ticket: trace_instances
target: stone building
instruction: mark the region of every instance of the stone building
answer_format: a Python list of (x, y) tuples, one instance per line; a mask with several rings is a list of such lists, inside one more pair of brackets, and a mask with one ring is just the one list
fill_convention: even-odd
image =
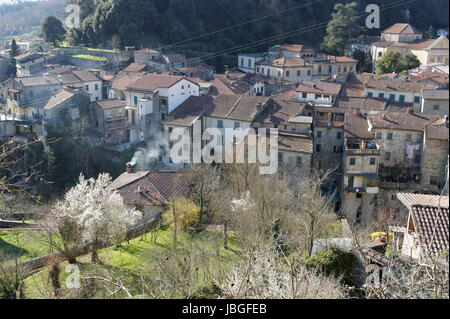
[(364, 96), (369, 97), (373, 97), (393, 101), (404, 103), (413, 103), (413, 108), (414, 112), (419, 113), (421, 112), (422, 98), (422, 89), (434, 89), (435, 85), (428, 85), (424, 83), (405, 80), (392, 80), (370, 79), (364, 82)]
[(199, 85), (183, 77), (157, 74), (148, 74), (127, 85), (124, 93), (127, 106), (135, 110), (140, 131), (140, 137), (141, 141), (150, 141), (163, 131), (162, 121), (165, 121), (167, 115), (174, 110), (191, 96), (199, 96)]
[(146, 48), (143, 49), (134, 51), (134, 62), (140, 64), (146, 64), (150, 66), (154, 69), (161, 72), (164, 71), (168, 70), (166, 62), (163, 58), (162, 56), (162, 52), (158, 50)]
[(373, 133), (369, 131), (367, 116), (361, 114), (359, 110), (355, 110), (351, 113), (346, 114), (345, 123), (345, 146), (343, 158), (343, 180), (341, 192), (342, 194), (342, 200), (341, 213), (356, 225), (360, 223), (367, 223), (373, 218), (377, 207), (376, 203), (379, 187), (378, 165), (380, 154), (380, 146), (376, 143)]
[(287, 180), (291, 186), (296, 186), (310, 176), (311, 170), (313, 150), (313, 144), (311, 136), (308, 134), (304, 134), (281, 131), (279, 132), (278, 147), (278, 170), (279, 178), (283, 178)]
[(448, 163), (449, 141), (449, 136), (448, 117), (446, 122), (441, 120), (431, 124), (425, 125), (424, 136), (423, 153), (421, 161), (421, 178), (420, 182), (421, 190), (440, 194), (444, 187), (448, 174)]
[(341, 91), (342, 85), (338, 83), (323, 81), (311, 82), (301, 81), (295, 91), (296, 91), (297, 95), (297, 100), (303, 102), (307, 102), (319, 106), (332, 106), (335, 102)]
[(339, 183), (341, 182), (340, 178), (342, 173), (342, 160), (344, 148), (344, 128), (345, 114), (351, 111), (350, 109), (329, 107), (314, 107), (314, 120), (313, 124), (314, 138), (314, 150), (313, 161), (315, 169), (324, 170), (333, 170), (331, 181)]
[(258, 127), (277, 128), (280, 130), (297, 133), (312, 134), (313, 107), (307, 103), (300, 102), (296, 100), (296, 95), (295, 91), (289, 91), (272, 97), (268, 106), (262, 110), (254, 120), (252, 126), (256, 128)]
[(87, 123), (89, 123), (89, 114), (90, 96), (85, 92), (81, 90), (66, 88), (51, 96), (43, 108), (44, 110), (44, 119), (47, 124), (54, 126), (62, 123), (66, 120), (70, 121), (72, 126), (77, 125), (81, 122), (81, 118), (84, 117)]
[(422, 89), (422, 97), (421, 112), (424, 113), (434, 114), (438, 114), (442, 117), (449, 114), (449, 90), (447, 89), (433, 90), (435, 89)]
[(137, 125), (137, 116), (136, 111), (131, 108), (127, 107), (124, 101), (111, 99), (94, 102), (93, 105), (93, 118), (94, 128), (100, 135), (103, 141), (103, 144), (109, 147), (127, 147), (138, 142), (139, 142), (139, 133)]
[(385, 112), (374, 112), (368, 115), (369, 131), (373, 133), (377, 142), (381, 148), (381, 155), (379, 159), (380, 190), (378, 198), (380, 206), (386, 205), (388, 207), (393, 206), (396, 202), (396, 194), (399, 190), (411, 192), (420, 190), (421, 171), (420, 171), (423, 152), (424, 136), (423, 136), (425, 125), (432, 123), (440, 119), (438, 115), (420, 113), (419, 114), (400, 112)]
[(427, 65), (433, 63), (444, 63), (448, 65), (449, 61), (448, 48), (448, 40), (445, 36), (441, 36), (436, 39), (423, 39), (423, 33), (411, 25), (403, 23), (397, 23), (382, 32), (380, 41), (371, 44), (372, 50), (371, 48), (374, 69), (376, 65), (376, 61), (383, 57), (386, 51), (389, 50), (400, 53), (403, 57), (407, 54), (413, 54), (418, 58), (422, 65)]
[(245, 73), (255, 73), (261, 76), (266, 76), (274, 79), (298, 83), (302, 81), (312, 81), (320, 79), (326, 76), (336, 76), (356, 71), (357, 60), (343, 56), (332, 56), (317, 52), (313, 49), (303, 45), (295, 44), (285, 44), (283, 45), (276, 45), (270, 48), (267, 54), (239, 54), (238, 61), (238, 68)]

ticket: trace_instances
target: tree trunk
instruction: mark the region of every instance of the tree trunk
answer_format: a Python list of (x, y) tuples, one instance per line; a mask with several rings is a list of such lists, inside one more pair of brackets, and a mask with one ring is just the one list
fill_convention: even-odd
[(227, 249), (228, 249), (228, 224), (226, 221), (224, 224), (224, 248)]
[(174, 206), (174, 204), (173, 202), (172, 209), (174, 219), (174, 223), (173, 236), (173, 240), (174, 248), (176, 248), (177, 240), (177, 218)]
[(92, 253), (91, 258), (91, 262), (94, 263), (98, 261), (98, 254), (97, 250), (93, 250)]
[(58, 264), (53, 264), (49, 273), (49, 275), (51, 280), (54, 293), (55, 297), (57, 297), (59, 296), (61, 287), (59, 279), (60, 269)]

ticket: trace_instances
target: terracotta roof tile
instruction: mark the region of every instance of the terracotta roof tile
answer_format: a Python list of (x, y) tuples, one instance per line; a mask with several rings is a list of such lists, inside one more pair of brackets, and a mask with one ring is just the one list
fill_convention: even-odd
[(125, 68), (120, 72), (140, 72), (145, 71), (156, 72), (156, 70), (152, 68), (148, 65), (147, 64), (131, 63)]
[(411, 76), (410, 79), (412, 81), (418, 82), (426, 80), (430, 80), (435, 82), (437, 83), (444, 84), (449, 82), (448, 75), (443, 73), (433, 72), (421, 72), (421, 73), (414, 76)]
[(339, 95), (340, 91), (341, 91), (342, 85), (338, 83), (327, 82), (323, 81), (311, 82), (302, 81), (298, 86), (296, 90), (298, 92), (302, 92), (319, 94), (338, 95)]
[(124, 173), (117, 178), (109, 187), (115, 189), (122, 196), (125, 203), (130, 205), (157, 206), (166, 206), (171, 199), (185, 195), (189, 187), (191, 178), (189, 172), (185, 171), (145, 171), (133, 173)]
[(315, 50), (311, 48), (304, 45), (298, 44), (283, 44), (281, 45), (277, 45), (270, 48), (269, 47), (269, 51), (276, 52), (286, 51), (289, 52), (314, 52)]
[(417, 131), (423, 131), (426, 124), (430, 124), (440, 118), (439, 115), (433, 114), (428, 114), (420, 113), (420, 114), (400, 112), (388, 112), (379, 112), (376, 114), (371, 114), (368, 116), (370, 122), (374, 128), (397, 129)]
[(163, 57), (166, 58), (169, 63), (175, 63), (186, 62), (186, 58), (183, 55), (176, 53), (174, 54), (163, 54)]
[(307, 135), (303, 134), (288, 132), (279, 131), (278, 138), (278, 146), (279, 150), (306, 153), (313, 154), (313, 142), (311, 137)]
[(358, 62), (358, 60), (354, 59), (344, 56), (335, 56), (329, 55), (328, 57), (330, 61), (330, 62), (341, 63), (351, 63)]
[(430, 206), (415, 205), (412, 208), (411, 214), (414, 222), (415, 229), (422, 247), (429, 253), (434, 254), (440, 253), (449, 248), (449, 212), (448, 208), (441, 208)]
[(364, 83), (367, 89), (373, 89), (390, 91), (397, 92), (419, 92), (426, 87), (430, 89), (435, 87), (434, 86), (421, 83), (417, 82), (397, 80), (393, 81), (394, 80), (368, 80)]
[(112, 80), (112, 86), (110, 86), (114, 89), (124, 90), (132, 83), (143, 77), (149, 73), (145, 72), (135, 72), (137, 73), (132, 72), (128, 73), (121, 72), (115, 76)]
[(108, 99), (106, 100), (96, 101), (96, 104), (101, 108), (105, 110), (108, 109), (119, 108), (126, 107), (126, 105), (125, 101), (123, 101), (116, 99)]
[(371, 139), (374, 137), (373, 133), (369, 132), (369, 129), (367, 119), (360, 114), (356, 114), (350, 113), (345, 116), (345, 138), (352, 138)]
[(393, 34), (423, 34), (420, 31), (411, 25), (406, 23), (397, 23), (382, 31), (382, 33)]
[(62, 90), (60, 91), (54, 95), (53, 94), (45, 105), (43, 109), (50, 110), (63, 102), (73, 97), (74, 95), (72, 92), (64, 90)]
[(183, 77), (177, 76), (168, 75), (154, 74), (148, 74), (143, 77), (128, 85), (127, 88), (148, 91), (152, 91), (158, 88), (168, 88), (172, 86), (178, 82), (183, 79)]
[(223, 118), (234, 120), (246, 121), (250, 122), (258, 112), (259, 103), (263, 104), (270, 100), (270, 97), (264, 97), (240, 95), (219, 95), (217, 96), (207, 96), (191, 97), (189, 98), (175, 109), (170, 115), (174, 119), (185, 119), (189, 121), (190, 117), (203, 115), (212, 117)]
[(270, 105), (263, 110), (255, 119), (254, 122), (277, 124), (277, 125), (282, 124), (287, 125), (290, 119), (297, 116), (301, 114), (306, 104), (296, 101), (290, 100), (276, 99), (274, 98)]
[(441, 140), (448, 140), (449, 138), (449, 129), (447, 126), (443, 125), (435, 125), (431, 124), (425, 126), (425, 138)]
[(398, 193), (397, 196), (402, 203), (409, 208), (416, 205), (423, 206), (440, 207), (448, 209), (449, 207), (449, 196), (443, 196), (441, 197), (438, 195), (418, 194), (412, 193)]
[(307, 66), (311, 66), (312, 64), (304, 59), (300, 57), (281, 57), (283, 58), (276, 59), (268, 63), (269, 65), (287, 67), (292, 67)]

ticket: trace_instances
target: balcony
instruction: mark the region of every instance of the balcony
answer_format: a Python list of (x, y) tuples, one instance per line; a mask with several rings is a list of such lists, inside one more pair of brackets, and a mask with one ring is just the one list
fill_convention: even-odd
[(366, 187), (365, 186), (355, 187), (350, 187), (346, 186), (345, 189), (346, 192), (351, 193), (366, 193), (367, 191)]
[(345, 148), (345, 153), (350, 156), (354, 155), (358, 155), (377, 156), (381, 155), (381, 150), (379, 146), (373, 141), (359, 140), (352, 139), (348, 141), (347, 142)]
[(382, 188), (395, 189), (399, 190), (410, 189), (418, 189), (420, 188), (420, 184), (415, 182), (416, 181), (401, 182), (381, 181), (380, 183), (380, 187)]
[(345, 153), (345, 154), (349, 156), (360, 155), (375, 156), (379, 156), (381, 153), (380, 149), (350, 149), (346, 148)]
[(123, 116), (118, 116), (116, 117), (110, 117), (105, 120), (104, 126), (105, 130), (110, 130), (123, 128), (128, 127), (128, 118), (127, 118)]
[(344, 190), (347, 192), (354, 193), (360, 193), (377, 194), (379, 191), (379, 179), (378, 174), (374, 173), (346, 173), (347, 179)]

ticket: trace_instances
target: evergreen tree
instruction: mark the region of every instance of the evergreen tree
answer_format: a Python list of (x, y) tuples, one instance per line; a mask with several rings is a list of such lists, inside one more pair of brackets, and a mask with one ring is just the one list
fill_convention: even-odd
[(50, 43), (55, 47), (64, 39), (66, 32), (62, 23), (59, 19), (54, 16), (48, 16), (43, 20), (42, 27), (42, 31), (44, 39), (47, 43)]
[(402, 62), (402, 64), (401, 66), (403, 70), (410, 70), (419, 67), (421, 63), (420, 62), (418, 58), (413, 54), (406, 54)]
[(402, 73), (403, 75), (408, 73), (403, 72), (420, 66), (420, 62), (416, 56), (412, 54), (408, 54), (403, 58), (399, 52), (394, 52), (390, 50), (387, 50), (383, 57), (377, 61), (376, 66), (376, 74), (394, 73), (398, 74)]
[(8, 77), (15, 77), (17, 73), (16, 62), (15, 57), (20, 54), (20, 50), (14, 38), (11, 43), (11, 47), (10, 48), (8, 65), (7, 70)]
[(397, 52), (394, 52), (390, 50), (387, 50), (381, 59), (379, 59), (376, 63), (376, 73), (379, 74), (391, 73), (396, 72), (394, 73), (399, 73), (399, 68), (401, 61), (401, 54)]
[(372, 71), (372, 57), (370, 53), (371, 52), (363, 52), (357, 49), (353, 52), (352, 58), (358, 60), (357, 69), (357, 71), (361, 73), (363, 72), (367, 72), (371, 73)]
[(357, 5), (356, 1), (345, 5), (339, 3), (334, 6), (334, 12), (326, 30), (327, 34), (321, 46), (321, 50), (324, 52), (335, 55), (343, 55), (345, 46), (348, 43), (356, 40), (358, 33), (358, 18), (356, 9)]
[(424, 31), (423, 38), (428, 39), (434, 39), (436, 34), (435, 30), (434, 30), (433, 26), (430, 26), (427, 30), (425, 33)]

